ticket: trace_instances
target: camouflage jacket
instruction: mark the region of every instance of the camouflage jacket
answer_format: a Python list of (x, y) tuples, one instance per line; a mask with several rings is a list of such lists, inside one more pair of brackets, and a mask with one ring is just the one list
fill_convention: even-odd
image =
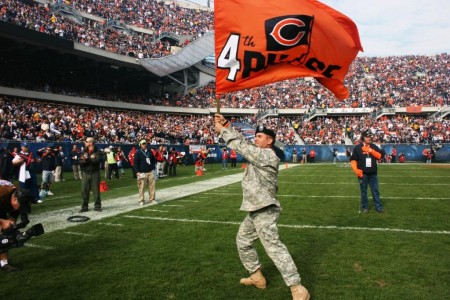
[(273, 150), (270, 148), (260, 148), (247, 140), (238, 132), (230, 126), (221, 130), (220, 137), (226, 141), (228, 147), (233, 149), (246, 159), (247, 165), (242, 182), (243, 194), (243, 201), (240, 210), (251, 212), (255, 211), (270, 205), (275, 205), (280, 207), (280, 204), (276, 197), (277, 187), (278, 168), (280, 161)]

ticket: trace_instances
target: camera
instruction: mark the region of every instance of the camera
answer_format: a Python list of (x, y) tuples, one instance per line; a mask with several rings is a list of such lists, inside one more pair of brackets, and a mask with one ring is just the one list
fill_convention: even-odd
[(31, 237), (42, 235), (44, 231), (43, 225), (40, 223), (34, 225), (24, 232), (19, 231), (19, 229), (26, 227), (30, 220), (25, 220), (9, 229), (3, 231), (0, 235), (0, 253), (6, 252), (12, 248), (17, 248), (23, 246)]

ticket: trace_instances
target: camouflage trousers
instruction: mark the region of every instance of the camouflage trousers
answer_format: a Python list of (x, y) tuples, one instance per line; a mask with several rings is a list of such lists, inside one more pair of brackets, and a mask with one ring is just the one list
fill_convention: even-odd
[(300, 277), (295, 264), (286, 246), (280, 241), (277, 224), (280, 213), (280, 208), (275, 206), (269, 206), (254, 212), (249, 212), (240, 227), (236, 238), (237, 246), (240, 259), (245, 268), (252, 274), (261, 267), (258, 255), (254, 246), (255, 241), (259, 239), (268, 255), (272, 260), (280, 272), (287, 286), (297, 285), (300, 284)]

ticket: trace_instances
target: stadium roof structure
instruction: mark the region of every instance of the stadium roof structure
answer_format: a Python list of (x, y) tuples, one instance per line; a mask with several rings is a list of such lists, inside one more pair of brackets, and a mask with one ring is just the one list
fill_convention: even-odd
[(161, 77), (163, 77), (184, 69), (188, 68), (200, 62), (214, 53), (214, 32), (208, 32), (202, 37), (185, 46), (180, 52), (166, 57), (158, 58), (146, 58), (140, 60), (141, 64), (149, 71)]

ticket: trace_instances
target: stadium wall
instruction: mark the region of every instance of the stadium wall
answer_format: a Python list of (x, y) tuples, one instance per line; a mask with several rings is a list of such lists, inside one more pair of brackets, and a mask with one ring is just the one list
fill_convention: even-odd
[[(298, 157), (299, 162), (301, 158), (302, 149), (305, 148), (308, 154), (311, 149), (314, 149), (316, 153), (315, 161), (320, 163), (333, 161), (333, 149), (336, 148), (338, 152), (337, 158), (338, 162), (346, 162), (346, 145), (290, 145), (285, 148), (284, 153), (286, 162), (291, 162), (293, 149), (297, 149)], [(430, 148), (430, 145), (389, 144), (384, 144), (380, 147), (387, 153), (390, 154), (395, 146), (397, 150), (397, 162), (399, 153), (405, 153), (405, 162), (426, 162), (422, 153), (426, 148)], [(433, 158), (433, 162), (440, 163), (450, 163), (450, 144), (443, 144), (436, 147), (435, 157)], [(206, 148), (210, 150), (206, 163), (220, 163), (222, 158), (221, 149), (226, 145), (207, 145)], [(193, 165), (197, 154), (193, 154), (189, 153), (189, 146), (183, 145), (166, 145), (168, 150), (173, 147), (176, 151), (186, 153), (186, 157), (184, 163), (187, 165)], [(53, 143), (55, 147), (59, 145), (63, 146), (63, 150), (67, 158), (64, 165), (64, 170), (67, 171), (71, 170), (71, 163), (68, 157), (74, 143), (68, 142), (58, 142)], [(1, 142), (0, 149), (7, 149), (12, 151), (14, 147), (20, 148), (20, 142)], [(45, 147), (50, 143), (30, 143), (30, 151), (36, 153), (38, 149)], [(113, 146), (120, 146), (127, 156), (132, 147), (138, 147), (137, 145), (129, 144), (113, 144)], [(96, 144), (98, 148), (103, 149), (108, 147), (112, 144)], [(75, 143), (80, 150), (85, 145), (81, 143)], [(238, 162), (243, 162), (242, 156), (238, 155)], [(150, 148), (157, 148), (159, 145), (150, 145)], [(125, 162), (124, 167), (129, 169), (129, 164)], [(350, 146), (351, 150), (354, 147)]]

